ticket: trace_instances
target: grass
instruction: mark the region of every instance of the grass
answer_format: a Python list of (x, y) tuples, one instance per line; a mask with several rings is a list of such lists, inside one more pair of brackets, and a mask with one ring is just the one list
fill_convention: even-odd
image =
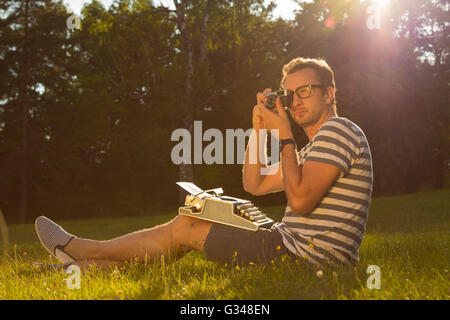
[[(33, 262), (57, 263), (40, 245), (35, 234), (33, 225), (13, 225), (9, 227), (10, 244), (0, 261), (0, 299), (262, 299), (288, 300), (297, 299), (450, 299), (448, 270), (449, 265), (450, 188), (401, 196), (376, 198), (372, 202), (365, 238), (360, 248), (360, 261), (357, 266), (333, 270), (325, 268), (320, 276), (315, 269), (300, 261), (276, 261), (270, 266), (251, 265), (247, 266), (231, 265), (224, 266), (205, 260), (201, 253), (192, 252), (177, 261), (159, 261), (154, 264), (131, 262), (124, 268), (113, 268), (109, 271), (91, 270), (81, 275), (81, 289), (68, 289), (65, 279), (71, 276), (63, 272), (54, 272), (36, 269)], [(162, 223), (175, 216), (171, 213), (157, 216), (114, 219), (66, 221), (59, 221), (66, 230), (79, 236), (95, 239), (106, 239)], [(369, 276), (366, 272), (368, 265), (379, 265), (381, 273), (381, 288), (370, 290), (365, 285)], [(284, 211), (284, 207), (269, 207), (264, 209), (269, 216), (279, 221)]]

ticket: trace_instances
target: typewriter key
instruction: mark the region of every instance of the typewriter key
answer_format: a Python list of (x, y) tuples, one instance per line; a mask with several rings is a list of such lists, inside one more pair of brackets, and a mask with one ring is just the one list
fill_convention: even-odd
[(241, 210), (253, 207), (255, 206), (250, 202), (248, 203), (247, 203), (240, 205), (236, 207), (239, 210)]

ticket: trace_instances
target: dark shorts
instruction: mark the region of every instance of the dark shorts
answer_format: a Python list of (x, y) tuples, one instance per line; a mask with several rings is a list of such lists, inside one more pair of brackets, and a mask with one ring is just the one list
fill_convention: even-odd
[(269, 264), (271, 261), (284, 255), (289, 255), (293, 260), (297, 257), (284, 246), (280, 232), (274, 228), (269, 229), (265, 228), (260, 228), (256, 231), (251, 231), (235, 227), (214, 223), (211, 228), (204, 245), (204, 251), (208, 260), (225, 263), (231, 263), (236, 262), (240, 264), (257, 263)]

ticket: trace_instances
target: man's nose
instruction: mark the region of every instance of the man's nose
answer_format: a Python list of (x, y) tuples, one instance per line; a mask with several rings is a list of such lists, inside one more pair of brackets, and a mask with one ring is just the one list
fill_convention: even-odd
[(293, 95), (292, 106), (294, 107), (303, 105), (303, 99), (299, 98), (296, 94)]

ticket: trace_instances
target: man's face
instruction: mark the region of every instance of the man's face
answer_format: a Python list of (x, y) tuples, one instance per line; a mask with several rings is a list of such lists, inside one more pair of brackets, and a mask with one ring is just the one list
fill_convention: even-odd
[[(292, 106), (289, 111), (294, 121), (299, 125), (303, 127), (307, 127), (313, 125), (319, 121), (323, 116), (329, 112), (329, 107), (327, 104), (327, 95), (322, 91), (326, 88), (313, 87), (309, 98), (303, 99), (294, 94)], [(311, 84), (314, 85), (318, 85), (323, 84), (319, 81), (319, 77), (313, 69), (307, 68), (295, 72), (286, 76), (284, 84), (284, 89), (295, 91), (298, 87)]]

